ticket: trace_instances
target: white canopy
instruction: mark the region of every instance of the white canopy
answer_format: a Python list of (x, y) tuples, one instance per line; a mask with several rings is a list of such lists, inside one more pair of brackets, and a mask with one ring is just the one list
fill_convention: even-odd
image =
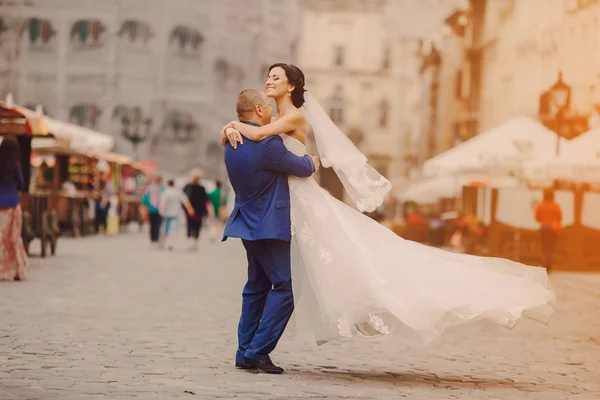
[[(572, 158), (592, 160), (600, 160), (600, 127), (596, 127), (572, 140), (568, 149), (563, 153)], [(561, 157), (563, 154), (561, 150)]]
[(69, 141), (70, 147), (80, 151), (98, 150), (105, 151), (110, 151), (114, 145), (114, 139), (112, 136), (100, 133), (87, 128), (45, 117), (45, 119), (49, 132), (53, 134), (56, 138)]
[(471, 174), (464, 174), (454, 176), (448, 175), (431, 178), (416, 182), (410, 185), (404, 190), (398, 192), (398, 198), (403, 201), (413, 201), (423, 204), (431, 204), (436, 202), (442, 198), (454, 198), (461, 195), (463, 186), (476, 182), (481, 185), (482, 184), (487, 187), (504, 188), (516, 188), (521, 184), (517, 178), (509, 177), (489, 177)]
[(600, 184), (600, 159), (593, 160), (585, 159), (578, 160), (567, 157), (559, 157), (554, 159), (540, 160), (529, 163), (524, 167), (524, 177), (532, 183), (547, 185), (551, 185), (554, 180), (560, 180), (585, 183)]
[[(433, 176), (471, 171), (472, 172), (486, 173), (493, 169), (510, 171), (522, 167), (525, 162), (547, 158), (555, 153), (557, 135), (533, 119), (525, 116), (517, 116), (427, 161), (423, 164), (423, 173), (427, 176)], [(566, 151), (570, 144), (567, 140), (561, 138), (561, 149)]]
[(595, 128), (581, 135), (570, 142), (568, 147), (562, 148), (558, 157), (549, 157), (527, 163), (524, 169), (524, 177), (533, 183), (544, 184), (551, 184), (555, 180), (562, 180), (597, 184), (600, 183), (600, 128)]

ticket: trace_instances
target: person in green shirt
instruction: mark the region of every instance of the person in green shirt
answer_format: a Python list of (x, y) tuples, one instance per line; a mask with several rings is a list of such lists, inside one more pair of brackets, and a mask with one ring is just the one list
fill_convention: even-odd
[(158, 245), (160, 238), (160, 230), (162, 219), (159, 208), (162, 195), (165, 190), (163, 183), (163, 178), (159, 176), (153, 177), (153, 179), (142, 199), (142, 206), (147, 208), (150, 225), (150, 236), (151, 242), (154, 246)]
[(222, 232), (223, 228), (223, 224), (220, 218), (220, 209), (223, 204), (222, 182), (216, 180), (216, 189), (209, 193), (208, 194), (208, 198), (211, 204), (214, 211), (214, 215), (211, 219), (210, 230), (209, 236), (212, 243), (214, 243)]

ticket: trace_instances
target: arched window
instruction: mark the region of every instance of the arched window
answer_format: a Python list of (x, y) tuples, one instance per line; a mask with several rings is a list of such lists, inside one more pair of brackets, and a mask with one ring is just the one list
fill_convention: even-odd
[(93, 103), (80, 103), (72, 106), (69, 111), (69, 122), (88, 128), (95, 129), (102, 113), (101, 108), (97, 105)]
[(79, 48), (90, 48), (102, 46), (103, 42), (103, 35), (107, 30), (104, 24), (100, 20), (94, 19), (82, 19), (77, 21), (71, 26), (70, 35), (70, 39), (71, 43)]
[(139, 45), (140, 46), (146, 46), (155, 35), (152, 29), (148, 23), (133, 19), (128, 19), (123, 21), (117, 35), (121, 40), (126, 40), (130, 43)]
[(197, 29), (191, 26), (177, 25), (171, 31), (169, 41), (170, 45), (177, 49), (180, 53), (184, 53), (190, 55), (199, 55), (203, 44), (205, 41), (204, 35)]
[(385, 47), (383, 53), (382, 68), (383, 70), (387, 70), (390, 68), (391, 62), (391, 51), (389, 47)]
[(330, 117), (336, 125), (344, 124), (345, 112), (345, 103), (342, 91), (342, 87), (339, 85), (337, 85), (331, 98), (330, 102), (329, 113)]
[[(42, 47), (48, 44), (57, 32), (54, 28), (50, 20), (35, 17), (27, 20), (21, 27), (20, 32), (20, 36), (27, 35), (30, 44), (35, 46)], [(0, 19), (0, 35), (4, 30), (8, 30), (6, 24)]]
[(334, 66), (344, 66), (345, 62), (345, 49), (344, 47), (340, 45), (336, 45), (334, 48)]
[(229, 79), (230, 75), (230, 66), (228, 62), (224, 59), (223, 58), (219, 58), (215, 61), (214, 68), (218, 78), (222, 80), (226, 80)]

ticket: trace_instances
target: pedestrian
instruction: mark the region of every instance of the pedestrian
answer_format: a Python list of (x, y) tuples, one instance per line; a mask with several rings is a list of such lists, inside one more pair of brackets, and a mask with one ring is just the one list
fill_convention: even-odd
[(189, 250), (196, 250), (198, 247), (198, 242), (203, 219), (207, 214), (209, 209), (207, 206), (208, 201), (208, 196), (205, 188), (200, 184), (203, 176), (201, 169), (195, 169), (191, 171), (191, 182), (185, 186), (183, 190), (190, 202), (194, 211), (194, 215), (186, 214), (187, 222), (187, 234), (189, 245)]
[(152, 180), (142, 200), (142, 206), (146, 207), (148, 215), (150, 228), (150, 239), (152, 245), (158, 247), (160, 238), (160, 231), (162, 218), (160, 214), (159, 209), (162, 194), (165, 190), (162, 177), (156, 175)]
[(106, 234), (108, 223), (108, 216), (109, 208), (111, 207), (109, 186), (106, 181), (100, 181), (100, 189), (98, 193), (98, 197), (96, 201), (95, 228), (96, 233), (98, 233), (102, 230)]
[(172, 179), (167, 182), (167, 189), (162, 193), (159, 208), (162, 219), (162, 232), (164, 239), (164, 244), (170, 252), (173, 248), (173, 240), (177, 230), (177, 220), (180, 213), (180, 208), (183, 205), (188, 215), (193, 217), (195, 212), (189, 200), (186, 195), (181, 189), (175, 188), (175, 183)]
[(19, 190), (23, 189), (24, 182), (20, 164), (20, 149), (18, 141), (14, 137), (6, 136), (0, 144), (0, 280), (11, 280), (20, 281), (25, 279), (26, 272), (28, 265), (27, 255), (22, 240), (22, 212), (20, 204)]
[(560, 206), (555, 202), (553, 189), (545, 189), (543, 195), (543, 200), (536, 206), (535, 213), (536, 220), (540, 225), (541, 255), (541, 265), (549, 271), (551, 270), (553, 255), (558, 243), (559, 234), (562, 232), (562, 212)]
[(216, 182), (216, 189), (209, 193), (208, 194), (208, 198), (211, 204), (209, 206), (213, 209), (214, 215), (210, 219), (209, 237), (211, 243), (215, 243), (218, 237), (222, 236), (224, 225), (221, 218), (221, 207), (224, 203), (223, 199), (222, 184), (218, 179)]

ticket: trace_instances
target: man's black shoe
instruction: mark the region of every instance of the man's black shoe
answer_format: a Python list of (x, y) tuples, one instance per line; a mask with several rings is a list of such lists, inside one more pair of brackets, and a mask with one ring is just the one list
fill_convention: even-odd
[(282, 374), (284, 371), (284, 369), (273, 364), (270, 359), (264, 360), (254, 360), (244, 357), (244, 365), (254, 368), (261, 372), (272, 374)]
[(237, 363), (236, 361), (235, 367), (239, 369), (247, 370), (251, 370), (256, 368), (251, 366), (250, 366), (243, 363)]

